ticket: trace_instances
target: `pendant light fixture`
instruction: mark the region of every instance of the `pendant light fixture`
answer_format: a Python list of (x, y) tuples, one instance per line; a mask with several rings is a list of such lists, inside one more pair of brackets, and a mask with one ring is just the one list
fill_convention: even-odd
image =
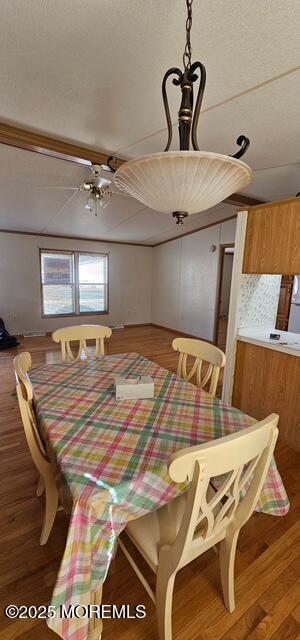
[[(198, 150), (197, 129), (206, 81), (206, 69), (201, 62), (191, 62), (191, 54), (192, 0), (186, 0), (187, 11), (186, 30), (186, 42), (183, 58), (183, 72), (178, 68), (171, 68), (165, 73), (162, 84), (162, 93), (168, 129), (168, 139), (164, 152), (147, 155), (124, 163), (115, 173), (114, 180), (117, 187), (131, 195), (146, 206), (158, 211), (173, 214), (177, 224), (181, 225), (187, 216), (207, 209), (217, 204), (248, 184), (252, 178), (252, 170), (240, 159), (248, 149), (250, 142), (246, 136), (240, 135), (237, 139), (237, 145), (241, 148), (232, 156)], [(173, 75), (173, 84), (181, 88), (181, 102), (178, 116), (180, 151), (169, 151), (172, 140), (172, 125), (167, 95), (167, 79)], [(200, 75), (198, 94), (194, 105), (194, 84), (198, 78), (197, 71)], [(194, 149), (190, 151), (190, 142)]]

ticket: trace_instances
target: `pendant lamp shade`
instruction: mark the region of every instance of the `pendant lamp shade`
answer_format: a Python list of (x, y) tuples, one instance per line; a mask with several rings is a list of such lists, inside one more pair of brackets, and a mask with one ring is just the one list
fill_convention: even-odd
[[(164, 73), (162, 84), (162, 95), (167, 125), (167, 142), (163, 152), (144, 156), (125, 163), (116, 171), (114, 180), (117, 187), (130, 195), (151, 209), (165, 213), (171, 213), (176, 220), (176, 224), (181, 225), (188, 215), (206, 210), (216, 205), (249, 184), (253, 175), (251, 169), (240, 159), (249, 148), (250, 139), (242, 133), (236, 140), (238, 150), (232, 156), (199, 150), (197, 135), (198, 122), (206, 84), (206, 67), (201, 61), (192, 62), (191, 32), (192, 24), (192, 8), (193, 0), (185, 0), (187, 9), (186, 28), (186, 41), (183, 56), (183, 70), (173, 66)], [(169, 151), (172, 143), (173, 127), (168, 98), (168, 86), (172, 78), (172, 84), (181, 89), (181, 100), (178, 113), (179, 151)], [(193, 92), (198, 83), (197, 97)]]
[(115, 173), (114, 180), (117, 187), (152, 209), (165, 213), (180, 211), (192, 214), (208, 209), (219, 203), (235, 192), (248, 185), (252, 178), (253, 172), (245, 163), (231, 156), (203, 151), (181, 151), (183, 150), (151, 154), (124, 163)]

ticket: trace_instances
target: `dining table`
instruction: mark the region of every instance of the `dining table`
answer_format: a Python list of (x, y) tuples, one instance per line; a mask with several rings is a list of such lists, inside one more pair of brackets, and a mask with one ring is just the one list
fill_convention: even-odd
[[(69, 364), (58, 362), (32, 368), (29, 373), (34, 392), (34, 405), (40, 432), (53, 470), (61, 501), (69, 515), (69, 521), (66, 544), (53, 593), (51, 604), (57, 614), (47, 620), (48, 626), (65, 640), (95, 640), (101, 637), (101, 621), (86, 618), (61, 615), (62, 607), (86, 605), (101, 601), (102, 586), (107, 576), (119, 535), (128, 522), (164, 505), (186, 490), (187, 484), (175, 484), (168, 475), (168, 464), (175, 451), (237, 432), (253, 424), (255, 420), (137, 353), (122, 353)], [(280, 517), (289, 511), (289, 501), (274, 458), (273, 459), (256, 510)], [(154, 382), (154, 397), (145, 399), (116, 400), (114, 382), (116, 376), (134, 377), (143, 375), (151, 376)]]

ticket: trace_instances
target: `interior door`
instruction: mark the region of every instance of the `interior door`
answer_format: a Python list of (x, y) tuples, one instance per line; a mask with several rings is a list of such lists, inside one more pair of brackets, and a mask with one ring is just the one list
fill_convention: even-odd
[(215, 330), (214, 341), (216, 345), (224, 351), (226, 350), (226, 345), (228, 322), (229, 307), (231, 286), (234, 251), (234, 244), (229, 244), (227, 245), (221, 245), (220, 249), (219, 272), (219, 278), (217, 302), (216, 309)]
[(293, 282), (294, 276), (282, 276), (281, 283), (279, 301), (277, 314), (276, 325), (276, 329), (284, 331), (287, 331), (288, 329), (289, 318), (293, 286)]

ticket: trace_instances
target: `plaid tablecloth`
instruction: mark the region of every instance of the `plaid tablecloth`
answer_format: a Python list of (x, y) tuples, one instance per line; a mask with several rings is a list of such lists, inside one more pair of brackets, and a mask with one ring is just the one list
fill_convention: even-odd
[[(129, 521), (159, 507), (178, 495), (184, 489), (170, 480), (167, 469), (171, 454), (177, 450), (226, 435), (249, 426), (254, 420), (238, 410), (210, 397), (204, 392), (139, 355), (131, 353), (104, 357), (90, 363), (52, 364), (30, 370), (30, 377), (33, 384), (35, 404), (41, 430), (63, 499), (71, 505), (71, 515), (66, 545), (51, 603), (56, 607), (57, 616), (48, 620), (48, 625), (65, 640), (86, 640), (88, 631), (88, 619), (61, 619), (58, 614), (60, 605), (87, 604), (92, 591), (96, 591), (107, 576), (116, 538)], [(155, 385), (155, 399), (115, 401), (112, 381), (117, 374), (152, 375)], [(289, 510), (289, 502), (274, 460), (261, 495), (258, 510), (275, 515), (284, 515)]]

